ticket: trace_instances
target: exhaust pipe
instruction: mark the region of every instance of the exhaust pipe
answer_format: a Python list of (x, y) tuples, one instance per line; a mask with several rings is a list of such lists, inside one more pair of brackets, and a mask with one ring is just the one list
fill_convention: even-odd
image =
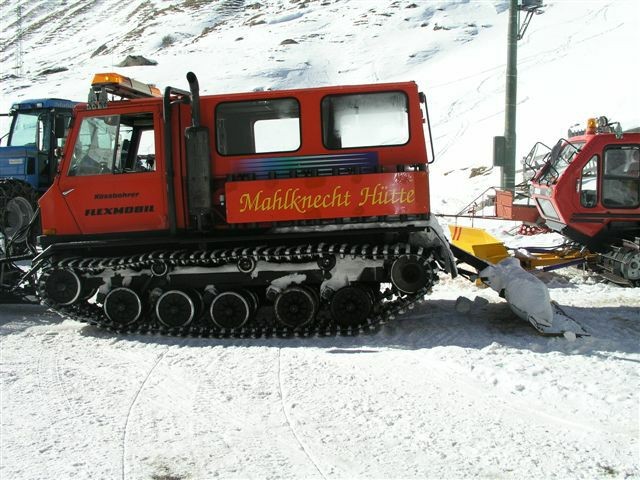
[(196, 75), (192, 72), (188, 72), (187, 77), (191, 94), (191, 106), (192, 126), (185, 129), (185, 142), (187, 161), (187, 195), (190, 218), (195, 221), (195, 228), (199, 231), (205, 231), (212, 222), (211, 161), (211, 152), (209, 140), (209, 128), (201, 126), (199, 84)]
[(186, 77), (189, 84), (191, 95), (192, 119), (192, 123), (193, 127), (200, 127), (200, 105), (199, 84), (198, 80), (196, 76), (193, 72), (188, 72)]

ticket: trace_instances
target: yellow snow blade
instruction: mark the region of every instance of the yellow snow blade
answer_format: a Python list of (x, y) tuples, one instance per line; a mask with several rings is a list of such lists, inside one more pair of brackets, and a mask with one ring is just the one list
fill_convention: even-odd
[(449, 225), (452, 244), (465, 251), (477, 257), (493, 264), (495, 264), (510, 256), (507, 249), (503, 243), (484, 230), (478, 228), (470, 227), (455, 226)]

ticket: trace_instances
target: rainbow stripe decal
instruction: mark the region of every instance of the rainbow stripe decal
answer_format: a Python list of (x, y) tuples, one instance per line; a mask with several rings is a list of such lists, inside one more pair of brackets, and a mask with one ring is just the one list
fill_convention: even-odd
[(345, 168), (362, 167), (373, 170), (378, 164), (378, 156), (377, 152), (356, 152), (358, 153), (303, 156), (277, 157), (249, 158), (236, 160), (234, 170), (239, 173), (254, 173), (258, 176), (267, 176), (269, 172), (284, 173), (294, 170), (301, 169), (308, 169), (331, 170), (335, 168)]

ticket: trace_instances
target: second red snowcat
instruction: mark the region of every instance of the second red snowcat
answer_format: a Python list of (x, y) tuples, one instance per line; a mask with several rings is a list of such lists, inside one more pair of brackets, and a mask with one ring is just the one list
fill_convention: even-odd
[(604, 276), (619, 284), (640, 287), (640, 131), (623, 131), (618, 123), (612, 123), (605, 117), (588, 119), (586, 129), (571, 128), (567, 139), (560, 139), (552, 149), (538, 143), (529, 157), (540, 156), (540, 149), (544, 152), (542, 166), (531, 181), (530, 192), (547, 227), (562, 234), (595, 254), (596, 269)]

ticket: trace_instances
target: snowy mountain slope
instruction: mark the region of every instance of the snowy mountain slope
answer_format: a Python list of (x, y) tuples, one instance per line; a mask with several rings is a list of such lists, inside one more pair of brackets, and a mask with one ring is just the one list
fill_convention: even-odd
[[(84, 100), (89, 82), (94, 72), (116, 70), (147, 82), (184, 87), (186, 71), (197, 72), (203, 93), (285, 88), (414, 79), (428, 95), (436, 153), (433, 175), (440, 177), (455, 170), (449, 180), (468, 184), (463, 195), (455, 195), (435, 181), (432, 196), (435, 209), (444, 213), (454, 213), (487, 187), (499, 183), (499, 173), (494, 169), (485, 177), (469, 179), (470, 167), (491, 169), (492, 137), (503, 133), (507, 0), (483, 1), (339, 0), (217, 1), (151, 1), (123, 4), (114, 0), (50, 2), (44, 0), (26, 3), (6, 0), (1, 4), (4, 25), (0, 37), (0, 110), (6, 111), (13, 101), (27, 97), (54, 96)], [(518, 156), (524, 156), (536, 140), (551, 142), (566, 134), (567, 127), (594, 115), (608, 115), (628, 127), (640, 125), (639, 100), (634, 96), (638, 67), (628, 62), (630, 46), (640, 25), (640, 5), (632, 0), (608, 1), (549, 1), (544, 14), (534, 18), (524, 39), (519, 42), (519, 69)], [(16, 62), (16, 5), (22, 4), (22, 44), (24, 77), (14, 78)], [(157, 67), (115, 67), (129, 54), (143, 55), (158, 62)], [(69, 70), (44, 76), (42, 71), (63, 67)]]
[[(592, 334), (576, 340), (542, 337), (514, 316), (497, 294), (459, 279), (442, 279), (426, 304), (374, 336), (347, 338), (214, 340), (115, 335), (53, 316), (42, 307), (0, 306), (0, 479), (114, 479), (317, 478), (640, 478), (639, 425), (640, 302), (636, 290), (618, 288), (572, 269), (544, 276), (553, 297)], [(94, 72), (115, 70), (158, 85), (186, 86), (185, 72), (196, 71), (204, 93), (414, 79), (428, 94), (437, 161), (431, 166), (432, 202), (438, 212), (453, 213), (498, 179), (497, 172), (469, 178), (472, 167), (490, 169), (492, 136), (503, 132), (506, 1), (256, 0), (115, 2), (110, 0), (1, 2), (0, 111), (18, 99), (53, 95), (83, 100)], [(633, 0), (575, 2), (552, 0), (543, 15), (535, 17), (520, 47), (518, 154), (523, 156), (536, 139), (550, 143), (566, 133), (566, 127), (591, 115), (607, 114), (629, 126), (638, 125), (637, 67), (628, 61), (640, 21), (639, 4)], [(15, 78), (14, 11), (19, 2), (23, 7), (25, 77)], [(129, 54), (140, 54), (159, 62), (153, 67), (114, 67)], [(457, 297), (482, 298), (467, 315), (456, 310)], [(42, 76), (41, 71), (62, 66), (69, 70)], [(545, 236), (537, 240), (550, 244), (558, 238)], [(500, 236), (504, 225), (496, 225), (491, 232)], [(516, 236), (509, 243), (531, 242)]]

